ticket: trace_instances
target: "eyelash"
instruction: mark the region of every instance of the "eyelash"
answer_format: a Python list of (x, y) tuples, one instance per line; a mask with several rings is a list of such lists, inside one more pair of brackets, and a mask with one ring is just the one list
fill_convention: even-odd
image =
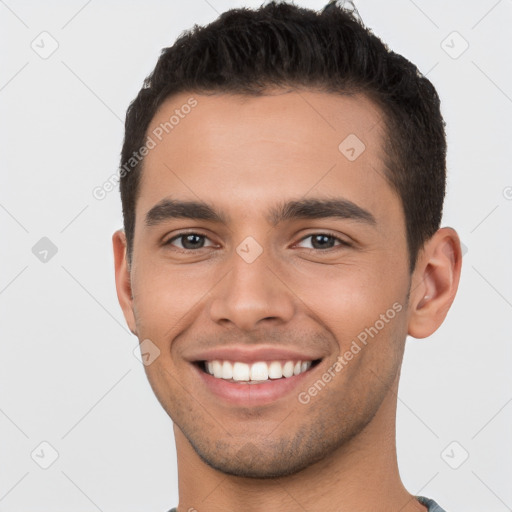
[[(305, 240), (314, 236), (322, 235), (327, 237), (332, 238), (340, 243), (338, 245), (327, 249), (305, 248), (309, 251), (320, 252), (329, 252), (336, 249), (336, 247), (352, 247), (352, 244), (336, 236), (335, 234), (327, 232), (316, 232), (308, 235), (300, 239), (299, 242), (303, 242)], [(193, 231), (188, 232), (183, 232), (171, 238), (162, 245), (167, 246), (171, 246), (173, 241), (184, 237), (190, 235), (196, 235), (208, 239), (207, 236), (200, 233)], [(197, 252), (202, 249), (206, 249), (209, 247), (202, 247), (198, 249), (184, 249), (179, 247), (175, 248), (178, 252), (185, 253)]]

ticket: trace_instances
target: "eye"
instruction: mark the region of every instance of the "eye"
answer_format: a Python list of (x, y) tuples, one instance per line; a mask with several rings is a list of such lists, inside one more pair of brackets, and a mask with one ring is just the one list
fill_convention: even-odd
[[(166, 246), (175, 246), (186, 251), (191, 250), (201, 249), (205, 247), (205, 240), (209, 240), (206, 236), (198, 233), (192, 232), (188, 232), (186, 233), (182, 233), (171, 238), (163, 244)], [(178, 246), (174, 244), (175, 240), (176, 241), (180, 241)], [(210, 246), (214, 246), (213, 242)]]
[(350, 247), (352, 245), (344, 240), (329, 233), (315, 233), (305, 237), (301, 239), (301, 243), (302, 242), (308, 239), (311, 239), (312, 250), (326, 250), (334, 248), (334, 244), (337, 240), (339, 242), (338, 246)]

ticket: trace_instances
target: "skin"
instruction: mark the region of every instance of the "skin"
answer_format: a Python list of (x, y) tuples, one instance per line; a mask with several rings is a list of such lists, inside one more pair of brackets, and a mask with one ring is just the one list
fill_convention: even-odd
[[(445, 227), (437, 231), (420, 252), (413, 275), (409, 274), (405, 222), (401, 201), (385, 179), (382, 158), (383, 127), (379, 110), (366, 96), (342, 96), (312, 91), (273, 90), (260, 97), (182, 93), (166, 100), (153, 119), (148, 134), (193, 95), (199, 103), (146, 157), (138, 196), (132, 265), (127, 261), (125, 235), (120, 229), (113, 236), (117, 292), (127, 323), (140, 340), (150, 339), (160, 350), (159, 358), (144, 368), (156, 396), (173, 421), (177, 451), (180, 496), (178, 510), (271, 512), (276, 511), (426, 511), (403, 486), (398, 471), (395, 440), (397, 391), (406, 336), (426, 338), (441, 325), (456, 294), (461, 268), (461, 244), (455, 230)], [(215, 399), (200, 381), (188, 358), (196, 350), (237, 344), (282, 346), (305, 350), (312, 348), (323, 357), (296, 391), (262, 407), (234, 406)], [(353, 219), (292, 219), (273, 226), (265, 217), (269, 208), (284, 200), (343, 197), (372, 213), (376, 221), (374, 225)], [(203, 200), (229, 216), (229, 223), (173, 218), (149, 227), (143, 222), (148, 211), (164, 198), (186, 200)], [(308, 404), (299, 403), (297, 393), (306, 390), (343, 355), (361, 332), (376, 322), (396, 302), (403, 307)], [(337, 147), (350, 134), (356, 134), (367, 148), (355, 161), (349, 161)], [(250, 265), (235, 250), (250, 235), (264, 250)], [(191, 249), (182, 237), (163, 245), (185, 229), (205, 236), (203, 248)], [(332, 238), (326, 248), (315, 246), (312, 235), (326, 232), (353, 245), (347, 246)]]

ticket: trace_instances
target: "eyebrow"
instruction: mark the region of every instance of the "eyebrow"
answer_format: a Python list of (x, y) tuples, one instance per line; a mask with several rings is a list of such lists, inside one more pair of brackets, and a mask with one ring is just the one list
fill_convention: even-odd
[[(269, 209), (266, 220), (274, 226), (284, 221), (298, 219), (313, 219), (334, 218), (354, 220), (372, 225), (376, 225), (376, 219), (371, 213), (349, 200), (342, 198), (325, 199), (319, 198), (310, 198), (283, 202)], [(145, 216), (145, 223), (148, 227), (157, 225), (169, 220), (176, 219), (206, 220), (227, 225), (231, 218), (222, 211), (217, 210), (206, 202), (189, 200), (185, 201), (169, 198), (165, 198), (150, 209)]]

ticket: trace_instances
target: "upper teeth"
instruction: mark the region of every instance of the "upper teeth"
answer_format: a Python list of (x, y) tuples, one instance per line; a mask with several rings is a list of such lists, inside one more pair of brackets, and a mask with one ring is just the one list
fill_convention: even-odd
[(261, 361), (250, 364), (239, 362), (235, 362), (216, 360), (211, 361), (207, 361), (205, 365), (207, 372), (217, 378), (238, 381), (264, 381), (270, 379), (278, 379), (283, 377), (287, 378), (305, 372), (311, 367), (312, 361), (296, 361), (290, 360), (283, 363), (279, 361), (273, 361), (269, 363)]

